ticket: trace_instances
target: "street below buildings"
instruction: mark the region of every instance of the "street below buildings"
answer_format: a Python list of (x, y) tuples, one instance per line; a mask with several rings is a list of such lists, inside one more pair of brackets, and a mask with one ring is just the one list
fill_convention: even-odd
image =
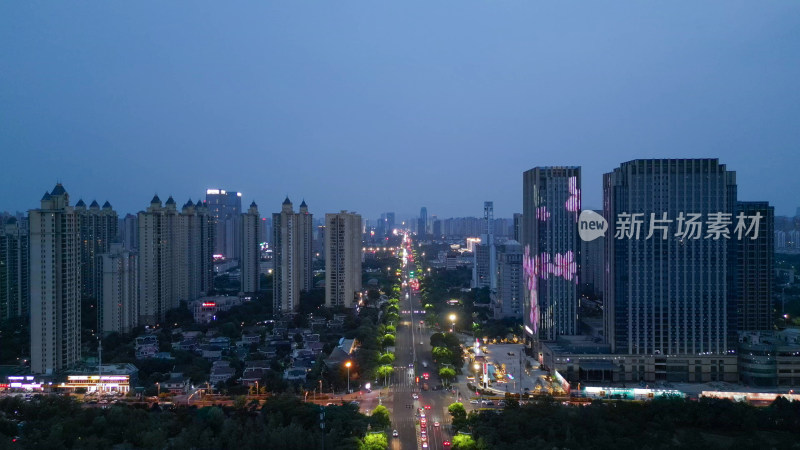
[[(450, 415), (446, 408), (455, 400), (455, 396), (447, 390), (433, 390), (441, 385), (431, 354), (430, 338), (431, 330), (419, 322), (424, 319), (423, 307), (419, 294), (406, 283), (401, 293), (400, 304), (401, 308), (395, 347), (396, 358), (394, 363), (395, 371), (388, 401), (384, 404), (390, 409), (392, 420), (392, 427), (398, 431), (399, 437), (390, 438), (390, 448), (395, 449), (417, 449), (422, 447), (421, 432), (424, 428), (429, 449), (445, 449), (443, 442), (451, 440), (450, 423)], [(414, 270), (413, 262), (409, 262), (409, 266), (403, 268), (403, 279), (407, 282), (409, 278), (409, 270)], [(426, 425), (421, 429), (419, 408), (424, 408)], [(423, 379), (427, 372), (429, 380)], [(429, 389), (424, 391), (425, 383)], [(417, 393), (418, 399), (412, 397)]]

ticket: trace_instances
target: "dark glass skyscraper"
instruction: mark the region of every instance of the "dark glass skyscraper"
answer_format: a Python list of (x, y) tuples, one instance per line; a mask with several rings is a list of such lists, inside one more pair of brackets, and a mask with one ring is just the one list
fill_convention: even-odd
[(650, 355), (718, 355), (734, 353), (737, 344), (736, 307), (734, 292), (735, 268), (735, 235), (728, 238), (711, 232), (711, 224), (733, 219), (737, 194), (735, 175), (716, 159), (657, 159), (629, 161), (604, 176), (604, 215), (608, 222), (605, 295), (605, 333), (614, 353)]
[(425, 238), (427, 235), (427, 223), (428, 219), (427, 212), (427, 207), (422, 207), (420, 211), (420, 216), (418, 220), (417, 231), (417, 235), (421, 238)]

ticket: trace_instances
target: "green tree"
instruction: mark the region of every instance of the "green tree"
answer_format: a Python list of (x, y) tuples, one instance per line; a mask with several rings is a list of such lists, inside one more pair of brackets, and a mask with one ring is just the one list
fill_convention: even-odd
[(394, 371), (394, 368), (390, 365), (383, 365), (377, 368), (376, 375), (379, 379), (388, 380), (389, 376), (390, 378)]
[(458, 434), (453, 436), (452, 443), (452, 448), (455, 450), (475, 450), (478, 448), (477, 444), (471, 435), (463, 434)]
[(373, 427), (380, 428), (388, 428), (391, 424), (390, 412), (384, 405), (379, 405), (372, 411), (371, 415)]
[(390, 312), (386, 314), (385, 319), (387, 323), (391, 324), (396, 323), (399, 319), (399, 315), (394, 312)]
[(453, 428), (457, 430), (464, 429), (467, 427), (467, 416), (466, 411), (462, 403), (456, 402), (448, 406), (448, 411), (453, 418), (452, 423)]
[(247, 397), (243, 395), (242, 396), (238, 396), (234, 398), (234, 400), (233, 405), (235, 409), (241, 409), (245, 407), (247, 402)]
[(444, 367), (439, 370), (439, 374), (440, 378), (444, 380), (448, 383), (454, 378), (455, 378), (456, 374), (455, 370), (449, 367)]
[(383, 339), (382, 343), (384, 347), (387, 347), (394, 346), (395, 342), (395, 336), (391, 334), (386, 334)]
[(448, 363), (452, 360), (453, 352), (445, 347), (434, 347), (432, 350), (432, 354), (439, 362), (444, 363)]
[(363, 442), (360, 446), (361, 450), (386, 450), (388, 447), (388, 440), (385, 433), (371, 433), (365, 436)]
[(395, 355), (392, 353), (389, 352), (382, 354), (379, 359), (378, 362), (383, 365), (391, 364), (395, 359)]

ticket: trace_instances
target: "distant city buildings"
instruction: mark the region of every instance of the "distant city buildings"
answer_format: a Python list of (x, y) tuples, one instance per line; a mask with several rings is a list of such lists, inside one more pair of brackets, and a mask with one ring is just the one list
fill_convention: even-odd
[(247, 212), (243, 214), (240, 220), (242, 229), (239, 234), (242, 241), (240, 246), (241, 250), (240, 266), (241, 270), (241, 292), (253, 293), (259, 290), (260, 278), (260, 273), (259, 269), (260, 261), (260, 218), (256, 203), (252, 202)]
[(325, 215), (325, 265), (326, 269), (325, 288), (326, 306), (331, 307), (341, 306), (348, 308), (358, 301), (358, 297), (362, 286), (362, 252), (361, 237), (362, 221), (360, 215), (343, 211), (339, 213), (330, 213)]
[(417, 222), (417, 234), (420, 239), (425, 239), (428, 233), (427, 231), (428, 215), (426, 207), (421, 207), (420, 211), (420, 215)]
[(580, 247), (577, 224), (580, 211), (581, 177), (580, 167), (537, 167), (523, 173), (523, 206), (522, 233), (526, 281), (524, 322), (526, 333), (535, 340), (552, 341), (563, 335), (574, 335), (578, 333), (578, 262)]
[(240, 230), (239, 222), (242, 211), (242, 205), (241, 201), (242, 193), (233, 191), (228, 191), (221, 189), (207, 189), (206, 194), (206, 202), (210, 213), (213, 217), (215, 221), (215, 231), (214, 254), (223, 256), (227, 259), (239, 259), (239, 238), (238, 234)]
[(273, 278), (273, 310), (275, 314), (296, 312), (299, 308), (300, 296), (301, 291), (307, 291), (313, 289), (312, 252), (313, 215), (309, 213), (307, 204), (303, 201), (300, 206), (298, 214), (294, 212), (292, 204), (288, 197), (283, 202), (281, 212), (273, 214), (273, 237), (272, 242), (274, 267)]
[(28, 317), (30, 305), (29, 274), (29, 237), (26, 217), (23, 222), (15, 217), (9, 217), (0, 224), (0, 321), (20, 317)]
[(51, 192), (46, 192), (42, 199), (40, 208), (29, 210), (30, 238), (30, 253), (36, 260), (30, 265), (31, 371), (38, 374), (50, 374), (72, 366), (80, 360), (81, 351), (81, 248), (78, 216), (69, 202), (69, 195), (59, 182)]

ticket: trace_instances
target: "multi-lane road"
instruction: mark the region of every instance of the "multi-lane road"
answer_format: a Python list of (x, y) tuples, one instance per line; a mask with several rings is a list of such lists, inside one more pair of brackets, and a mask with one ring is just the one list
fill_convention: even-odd
[[(395, 352), (396, 356), (394, 377), (390, 398), (387, 405), (392, 413), (392, 427), (398, 431), (399, 436), (391, 439), (391, 448), (396, 449), (417, 449), (422, 447), (420, 420), (418, 409), (428, 407), (425, 411), (427, 443), (430, 449), (446, 449), (443, 443), (450, 440), (450, 416), (446, 409), (455, 399), (453, 394), (445, 390), (433, 390), (434, 387), (441, 384), (436, 371), (431, 354), (430, 337), (431, 331), (419, 322), (424, 319), (422, 304), (418, 293), (406, 286), (401, 293), (400, 305), (401, 313), (396, 335)], [(408, 270), (414, 270), (414, 263), (410, 261), (409, 266), (403, 269), (403, 279), (408, 282)], [(430, 390), (422, 390), (425, 373), (429, 374), (428, 386)], [(415, 393), (419, 399), (413, 398)]]

